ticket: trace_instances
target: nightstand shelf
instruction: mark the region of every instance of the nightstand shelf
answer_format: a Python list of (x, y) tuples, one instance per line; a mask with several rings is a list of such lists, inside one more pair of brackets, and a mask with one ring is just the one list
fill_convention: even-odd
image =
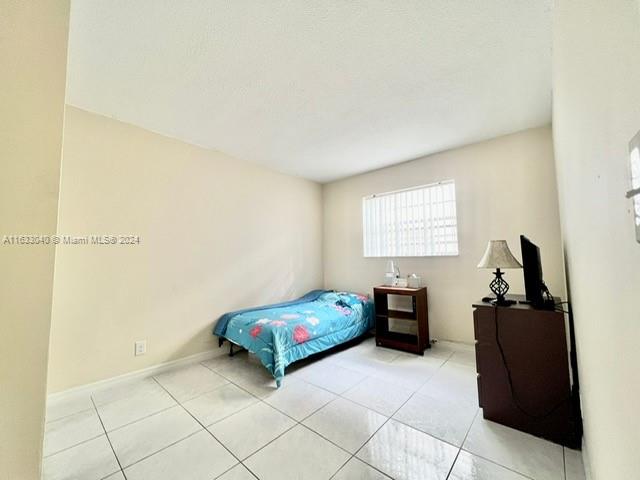
[[(430, 348), (428, 321), (427, 291), (426, 287), (416, 288), (409, 288), (380, 286), (374, 288), (374, 297), (376, 316), (376, 345), (423, 355), (426, 348)], [(389, 318), (408, 320), (416, 321), (416, 335), (389, 330)], [(412, 297), (412, 311), (389, 309), (388, 295), (400, 295)]]

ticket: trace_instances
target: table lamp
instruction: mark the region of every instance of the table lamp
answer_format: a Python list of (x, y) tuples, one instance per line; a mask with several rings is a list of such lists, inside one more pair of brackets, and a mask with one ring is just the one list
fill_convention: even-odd
[(479, 269), (496, 269), (494, 273), (495, 277), (490, 284), (491, 291), (496, 295), (496, 299), (490, 303), (500, 306), (506, 306), (511, 305), (516, 302), (506, 300), (504, 296), (509, 289), (508, 283), (502, 278), (503, 274), (500, 269), (511, 269), (522, 268), (522, 266), (509, 249), (506, 240), (491, 240), (488, 244), (487, 248), (478, 266)]
[(400, 274), (399, 269), (397, 265), (393, 260), (389, 260), (387, 263), (385, 275), (385, 285), (390, 286), (397, 286), (398, 280)]

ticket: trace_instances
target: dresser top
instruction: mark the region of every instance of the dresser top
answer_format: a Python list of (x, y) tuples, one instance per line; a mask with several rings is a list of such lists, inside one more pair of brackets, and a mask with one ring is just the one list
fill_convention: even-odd
[[(551, 311), (553, 310), (536, 309), (531, 305), (527, 303), (520, 303), (526, 301), (526, 296), (521, 294), (515, 294), (511, 295), (505, 295), (506, 300), (511, 300), (519, 302), (509, 306), (499, 306), (498, 308), (514, 309), (521, 310), (532, 310)], [(488, 302), (484, 302), (480, 300), (473, 303), (473, 307), (482, 307), (495, 308), (495, 306)], [(554, 297), (555, 304), (559, 304), (561, 301), (561, 297)]]

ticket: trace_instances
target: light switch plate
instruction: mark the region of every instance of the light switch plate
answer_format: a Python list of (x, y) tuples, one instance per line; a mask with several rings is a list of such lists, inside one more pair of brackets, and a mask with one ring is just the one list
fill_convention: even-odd
[(135, 344), (135, 348), (134, 352), (135, 356), (138, 356), (146, 354), (146, 350), (147, 346), (146, 344), (146, 340), (142, 340), (140, 341), (136, 341)]

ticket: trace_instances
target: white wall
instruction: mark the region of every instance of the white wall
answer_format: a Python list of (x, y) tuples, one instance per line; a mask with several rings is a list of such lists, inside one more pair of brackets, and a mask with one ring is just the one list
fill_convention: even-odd
[[(402, 164), (324, 185), (324, 229), (325, 287), (330, 288), (350, 289), (367, 293), (382, 282), (386, 259), (363, 258), (362, 245), (362, 196), (450, 179), (456, 181), (459, 243), (459, 257), (399, 258), (399, 266), (402, 274), (415, 272), (421, 275), (428, 288), (431, 337), (473, 342), (472, 302), (489, 293), (488, 285), (493, 275), (488, 271), (479, 271), (476, 267), (490, 239), (506, 239), (515, 255), (520, 258), (519, 234), (525, 233), (541, 247), (545, 279), (554, 295), (564, 295), (564, 282), (551, 130), (543, 127), (440, 153)], [(511, 285), (511, 294), (524, 292), (521, 270), (510, 270), (505, 277)]]
[(554, 31), (554, 132), (563, 238), (566, 253), (568, 284), (574, 311), (586, 445), (592, 478), (599, 480), (640, 478), (640, 417), (637, 412), (640, 393), (640, 246), (635, 240), (630, 200), (623, 198), (629, 187), (628, 142), (640, 128), (640, 22), (639, 3), (634, 0), (559, 0), (555, 8)]
[[(69, 2), (64, 0), (49, 1), (3, 0), (0, 12), (0, 241), (8, 234), (53, 235), (56, 229), (63, 124), (69, 9)], [(40, 478), (51, 308), (54, 255), (54, 246), (12, 245), (0, 242), (0, 480), (35, 480)]]
[[(320, 184), (280, 174), (216, 152), (206, 150), (72, 107), (67, 107), (61, 184), (59, 230), (61, 234), (140, 234), (142, 244), (133, 246), (60, 245), (57, 252), (55, 276), (49, 390), (54, 392), (216, 348), (211, 329), (218, 316), (229, 310), (293, 298), (322, 285), (322, 193)], [(147, 339), (148, 354), (134, 358), (134, 341)]]

